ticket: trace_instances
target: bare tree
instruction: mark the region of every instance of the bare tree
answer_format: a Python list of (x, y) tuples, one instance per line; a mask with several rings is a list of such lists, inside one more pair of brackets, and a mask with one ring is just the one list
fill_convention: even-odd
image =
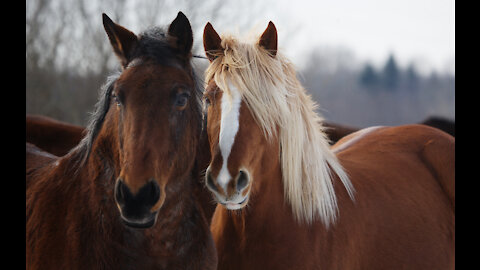
[[(212, 22), (217, 28), (246, 30), (253, 26), (251, 22), (275, 6), (263, 1), (236, 1), (214, 0), (199, 1), (193, 0), (104, 0), (100, 1), (82, 0), (26, 0), (26, 112), (45, 115), (76, 124), (84, 125), (96, 101), (99, 89), (108, 75), (119, 67), (118, 62), (113, 53), (102, 25), (101, 14), (106, 13), (117, 22), (138, 33), (148, 27), (166, 25), (174, 19), (179, 10), (184, 12), (191, 22), (194, 34), (194, 54), (204, 55), (202, 43), (203, 28), (208, 21)], [(202, 59), (194, 59), (194, 65), (200, 78), (209, 61)]]

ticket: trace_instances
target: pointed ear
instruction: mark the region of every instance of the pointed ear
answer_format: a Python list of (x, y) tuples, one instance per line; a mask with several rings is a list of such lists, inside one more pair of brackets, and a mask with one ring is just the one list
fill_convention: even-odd
[(169, 27), (168, 32), (169, 36), (172, 37), (171, 41), (171, 45), (180, 53), (184, 55), (190, 54), (192, 48), (193, 42), (193, 36), (192, 29), (190, 23), (188, 19), (182, 12), (178, 12), (177, 16), (172, 22)]
[(216, 54), (217, 54), (223, 50), (222, 46), (221, 45), (221, 39), (217, 32), (214, 29), (212, 25), (208, 22), (204, 29), (203, 40), (204, 48), (206, 55), (211, 63), (216, 58)]
[(277, 31), (275, 25), (270, 21), (266, 29), (262, 35), (259, 40), (259, 45), (271, 53), (272, 56), (276, 56), (277, 52)]
[(103, 13), (102, 15), (104, 28), (107, 34), (114, 51), (117, 56), (121, 62), (122, 68), (127, 68), (126, 67), (131, 60), (133, 52), (138, 41), (137, 36), (133, 33), (125, 28), (113, 22), (107, 15)]

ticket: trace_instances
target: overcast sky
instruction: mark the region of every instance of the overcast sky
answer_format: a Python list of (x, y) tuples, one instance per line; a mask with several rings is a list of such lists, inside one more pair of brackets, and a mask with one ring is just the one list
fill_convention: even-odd
[[(389, 54), (393, 53), (400, 66), (404, 67), (413, 62), (420, 72), (428, 75), (432, 70), (454, 74), (455, 68), (455, 0), (252, 0), (248, 1), (236, 0), (222, 0), (223, 6), (218, 16), (212, 16), (210, 0), (181, 1), (177, 0), (164, 0), (166, 4), (162, 4), (148, 12), (163, 24), (171, 23), (179, 10), (184, 11), (186, 2), (198, 12), (194, 27), (198, 53), (203, 54), (202, 42), (203, 26), (210, 20), (218, 32), (230, 31), (243, 33), (252, 28), (260, 34), (271, 19), (278, 29), (279, 47), (298, 66), (303, 68), (314, 50), (321, 51), (324, 55), (340, 51), (353, 53), (344, 55), (342, 61), (347, 61), (352, 57), (352, 63), (362, 64), (368, 61), (379, 67), (384, 64)], [(137, 15), (146, 13), (138, 9), (138, 4), (146, 0), (138, 1), (132, 0), (128, 11)], [(128, 23), (127, 27), (135, 31), (143, 30), (145, 26)], [(102, 7), (101, 11), (111, 15), (116, 13), (109, 7)], [(96, 14), (97, 26), (101, 28), (101, 16)], [(91, 0), (92, 6), (98, 6), (101, 0)], [(145, 4), (147, 8), (154, 6)], [(187, 18), (190, 12), (186, 12)]]
[(309, 50), (315, 47), (345, 48), (353, 52), (356, 60), (363, 62), (368, 60), (378, 66), (383, 65), (389, 53), (394, 53), (400, 65), (405, 66), (413, 61), (422, 72), (429, 73), (433, 68), (437, 71), (454, 73), (455, 67), (455, 0), (449, 0), (316, 0), (275, 0), (272, 9), (267, 8), (251, 23), (265, 27), (270, 19), (277, 27), (279, 34), (279, 45), (290, 56), (294, 58), (297, 65), (303, 65), (308, 57)]

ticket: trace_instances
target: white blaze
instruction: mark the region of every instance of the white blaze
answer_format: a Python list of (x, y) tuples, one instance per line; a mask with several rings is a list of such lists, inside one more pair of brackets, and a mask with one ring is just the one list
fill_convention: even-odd
[(220, 127), (219, 142), (220, 150), (222, 155), (223, 161), (222, 167), (217, 178), (217, 181), (222, 187), (225, 191), (228, 182), (231, 178), (230, 174), (227, 167), (228, 162), (228, 158), (235, 140), (235, 137), (238, 131), (239, 127), (239, 119), (241, 100), (241, 96), (237, 88), (231, 84), (229, 84), (229, 87), (231, 95), (231, 99), (224, 93), (221, 100), (221, 122)]

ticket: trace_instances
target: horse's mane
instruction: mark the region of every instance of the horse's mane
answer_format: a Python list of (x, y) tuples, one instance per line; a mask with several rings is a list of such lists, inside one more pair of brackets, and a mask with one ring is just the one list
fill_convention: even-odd
[[(199, 83), (200, 79), (196, 74), (191, 65), (191, 55), (188, 59), (179, 59), (178, 56), (172, 48), (167, 36), (169, 36), (163, 27), (152, 27), (142, 32), (138, 37), (138, 44), (132, 58), (138, 57), (145, 59), (151, 60), (158, 64), (169, 66), (181, 67), (185, 64), (185, 67), (192, 77), (194, 81), (194, 86), (193, 93), (195, 102), (197, 106), (196, 111), (200, 119), (202, 116), (201, 100), (202, 90)], [(111, 101), (111, 93), (117, 80), (122, 72), (118, 71), (108, 77), (106, 83), (102, 86), (99, 99), (96, 104), (94, 110), (89, 119), (86, 129), (87, 131), (85, 136), (77, 146), (69, 152), (77, 152), (80, 156), (76, 159), (77, 163), (77, 169), (84, 165), (90, 155), (94, 141), (103, 125), (105, 117), (109, 110)], [(188, 60), (184, 63), (180, 63), (184, 60)]]
[(338, 209), (336, 197), (333, 186), (331, 170), (338, 175), (349, 195), (353, 200), (354, 189), (347, 175), (334, 154), (330, 150), (328, 140), (321, 124), (323, 118), (315, 113), (316, 105), (298, 80), (293, 64), (279, 52), (274, 57), (257, 43), (251, 44), (241, 43), (231, 36), (223, 35), (221, 44), (224, 49), (206, 70), (206, 83), (213, 79), (220, 88), (230, 97), (229, 83), (233, 84), (238, 89), (257, 122), (263, 130), (267, 139), (277, 135), (280, 143), (280, 155), (285, 197), (291, 205), (294, 216), (300, 222), (310, 223), (319, 218), (323, 221), (326, 226), (335, 221)]

